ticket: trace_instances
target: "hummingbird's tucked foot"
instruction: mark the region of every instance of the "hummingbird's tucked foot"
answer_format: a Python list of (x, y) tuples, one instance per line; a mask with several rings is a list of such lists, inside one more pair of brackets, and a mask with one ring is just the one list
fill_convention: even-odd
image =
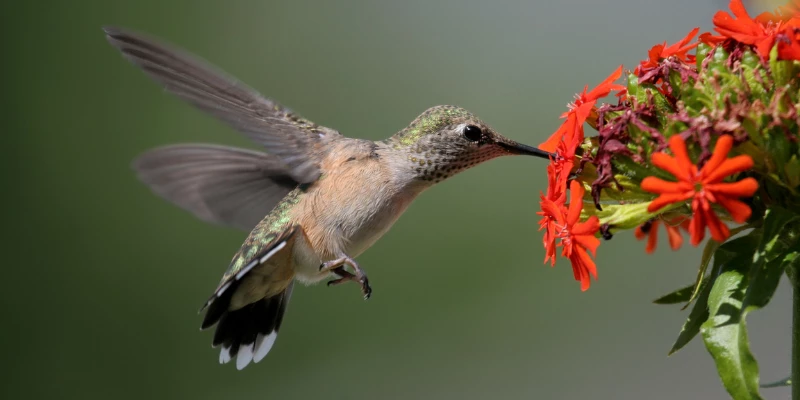
[[(326, 284), (329, 286), (337, 285), (345, 282), (352, 281), (357, 282), (361, 285), (361, 289), (365, 300), (370, 298), (372, 290), (369, 284), (367, 276), (364, 270), (360, 268), (356, 262), (351, 258), (347, 256), (343, 256), (337, 259), (328, 261), (320, 265), (320, 271), (330, 271), (341, 277), (330, 281)], [(350, 265), (353, 269), (355, 274), (346, 271), (344, 267), (346, 265)]]
[(361, 284), (362, 292), (364, 295), (364, 299), (366, 300), (370, 298), (372, 290), (365, 275), (360, 279), (355, 275), (345, 270), (344, 267), (341, 266), (330, 271), (341, 277), (327, 282), (327, 286), (333, 286), (341, 284), (347, 282), (352, 281), (357, 282)]

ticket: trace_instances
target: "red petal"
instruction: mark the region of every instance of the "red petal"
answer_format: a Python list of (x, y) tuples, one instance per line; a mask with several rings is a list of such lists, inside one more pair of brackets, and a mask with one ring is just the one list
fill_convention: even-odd
[(555, 242), (553, 241), (548, 243), (545, 247), (546, 252), (546, 256), (544, 262), (545, 265), (550, 259), (551, 263), (551, 267), (555, 266), (556, 259), (555, 252)]
[(719, 167), (722, 162), (727, 159), (727, 155), (732, 147), (733, 143), (733, 137), (729, 135), (724, 135), (719, 138), (712, 153), (711, 157), (706, 163), (702, 169), (701, 174), (705, 171), (712, 171)]
[(575, 108), (573, 112), (576, 117), (576, 124), (582, 126), (583, 123), (585, 123), (592, 110), (595, 105), (595, 101), (589, 101)]
[(665, 181), (659, 178), (650, 176), (643, 179), (640, 186), (644, 190), (653, 193), (663, 194), (664, 193), (683, 193), (694, 190), (694, 186), (686, 182), (675, 182)]
[(678, 46), (681, 47), (685, 46), (686, 44), (690, 42), (695, 35), (699, 32), (699, 27), (696, 27), (688, 33), (685, 38), (678, 42)]
[(654, 46), (649, 50), (648, 55), (648, 60), (643, 60), (640, 64), (640, 68), (653, 68), (658, 66), (659, 62), (662, 57), (662, 52), (666, 46), (666, 42), (663, 44), (659, 44)]
[(679, 164), (676, 159), (664, 153), (653, 153), (651, 160), (653, 165), (670, 173), (679, 180), (684, 181), (690, 181), (690, 170)]
[(703, 217), (703, 212), (699, 210), (694, 213), (694, 214), (689, 227), (690, 238), (690, 242), (693, 246), (697, 246), (703, 240), (705, 232), (705, 221)]
[(669, 146), (672, 151), (675, 158), (674, 159), (680, 171), (687, 171), (680, 175), (676, 175), (676, 178), (682, 180), (691, 181), (689, 174), (693, 166), (691, 159), (689, 158), (685, 142), (680, 135), (673, 135), (669, 141)]
[(658, 233), (657, 228), (660, 221), (657, 220), (652, 223), (651, 228), (649, 235), (648, 242), (645, 249), (646, 253), (650, 254), (654, 252), (656, 248), (657, 243)]
[(675, 226), (665, 225), (667, 230), (670, 246), (672, 250), (677, 250), (681, 247), (683, 240), (681, 233), (680, 235), (679, 227)]
[(650, 203), (648, 207), (647, 211), (652, 213), (657, 211), (665, 206), (670, 204), (684, 201), (692, 197), (694, 193), (668, 193), (661, 195)]
[(784, 60), (791, 60), (800, 61), (800, 43), (795, 42), (791, 48), (787, 48), (779, 53), (780, 54), (779, 59)]
[(765, 36), (755, 39), (755, 43), (756, 51), (763, 60), (769, 58), (769, 54), (776, 40), (776, 36), (773, 34), (771, 35)]
[[(569, 131), (570, 126), (575, 126), (571, 124), (569, 116), (568, 118), (547, 140), (539, 145), (539, 148), (545, 151), (551, 152), (555, 152), (558, 145), (561, 140), (567, 138), (567, 131)], [(571, 133), (569, 135), (571, 138)]]
[(621, 65), (600, 84), (590, 92), (584, 96), (585, 100), (583, 101), (592, 101), (606, 96), (613, 90), (621, 90), (625, 87), (620, 85), (615, 85), (611, 83), (621, 77), (622, 69), (622, 65)]
[(566, 225), (571, 229), (574, 224), (579, 220), (580, 214), (583, 207), (583, 196), (585, 191), (582, 185), (574, 179), (570, 184), (570, 202), (568, 212), (566, 219)]
[(712, 192), (716, 195), (730, 196), (735, 197), (751, 197), (758, 190), (758, 183), (756, 179), (751, 177), (749, 177), (733, 183), (716, 183), (703, 185), (705, 189)]
[(575, 224), (571, 229), (570, 233), (574, 235), (593, 235), (599, 231), (600, 227), (599, 220), (597, 216), (591, 216), (584, 222)]
[(719, 36), (713, 35), (709, 32), (704, 32), (706, 33), (701, 34), (699, 38), (699, 41), (706, 44), (710, 46), (713, 46), (718, 44), (724, 41), (726, 38), (722, 36)]
[(584, 249), (579, 247), (575, 252), (581, 261), (581, 265), (584, 271), (588, 272), (587, 279), (589, 274), (596, 279), (597, 277), (597, 273), (596, 266), (595, 262), (591, 259), (589, 255)]
[(730, 0), (729, 7), (735, 16), (739, 18), (747, 19), (751, 20), (751, 18), (747, 12), (741, 0)]
[(744, 223), (750, 216), (752, 212), (751, 208), (747, 204), (743, 202), (730, 197), (722, 196), (717, 197), (717, 201), (721, 206), (727, 210), (733, 220), (738, 223)]
[(686, 52), (687, 52), (697, 46), (700, 43), (696, 43), (689, 45), (687, 45), (698, 32), (700, 27), (696, 27), (691, 31), (680, 41), (664, 49), (661, 53), (661, 58), (667, 58), (671, 56), (675, 56), (683, 60), (687, 59), (686, 58)]
[(778, 44), (778, 59), (783, 60), (795, 60), (800, 61), (800, 38), (796, 33), (794, 38), (790, 34), (789, 42), (779, 41)]
[(564, 216), (563, 211), (564, 207), (546, 198), (542, 198), (540, 203), (541, 209), (544, 214), (549, 216), (559, 223), (563, 225), (564, 223)]
[(584, 249), (578, 248), (576, 252), (570, 257), (572, 264), (573, 270), (576, 280), (580, 280), (581, 284), (581, 290), (584, 291), (588, 290), (590, 286), (590, 274), (596, 278), (597, 274), (596, 270), (596, 266)]
[(589, 235), (578, 235), (573, 237), (573, 241), (580, 246), (579, 247), (591, 252), (592, 256), (596, 256), (596, 251), (599, 246), (601, 242), (597, 237)]
[(725, 241), (730, 235), (729, 229), (716, 215), (712, 209), (707, 211), (703, 211), (705, 219), (711, 234), (711, 238), (721, 243)]
[(575, 247), (575, 250), (579, 248), (590, 251), (594, 257), (597, 255), (597, 247), (600, 246), (600, 239), (593, 236), (582, 235), (573, 237), (573, 240), (581, 246)]
[(753, 167), (753, 159), (748, 155), (742, 155), (727, 159), (720, 164), (718, 168), (709, 171), (706, 175), (702, 177), (702, 181), (707, 184), (715, 183), (732, 174), (748, 170)]

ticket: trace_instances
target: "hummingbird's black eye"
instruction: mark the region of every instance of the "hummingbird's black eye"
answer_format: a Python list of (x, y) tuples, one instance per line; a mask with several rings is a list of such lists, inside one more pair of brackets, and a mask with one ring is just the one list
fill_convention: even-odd
[(480, 141), (482, 134), (482, 130), (478, 127), (473, 125), (469, 125), (464, 128), (463, 133), (464, 137), (469, 140), (475, 142)]

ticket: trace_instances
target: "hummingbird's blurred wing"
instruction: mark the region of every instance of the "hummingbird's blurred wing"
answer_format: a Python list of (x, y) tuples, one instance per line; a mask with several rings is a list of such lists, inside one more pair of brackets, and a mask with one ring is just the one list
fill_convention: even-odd
[(107, 26), (104, 30), (110, 43), (119, 49), (126, 58), (141, 68), (151, 77), (165, 86), (167, 90), (227, 123), (266, 148), (267, 152), (280, 158), (293, 179), (301, 183), (311, 183), (319, 177), (318, 156), (322, 141), (339, 136), (335, 130), (319, 126), (295, 114), (288, 109), (262, 96), (257, 92), (190, 54), (139, 34)]
[(261, 152), (231, 147), (202, 144), (182, 144), (157, 148), (144, 153), (134, 161), (133, 166), (141, 180), (147, 184), (155, 193), (192, 213), (202, 220), (249, 231), (271, 211), (276, 204), (299, 184), (291, 178), (280, 160), (273, 156)]

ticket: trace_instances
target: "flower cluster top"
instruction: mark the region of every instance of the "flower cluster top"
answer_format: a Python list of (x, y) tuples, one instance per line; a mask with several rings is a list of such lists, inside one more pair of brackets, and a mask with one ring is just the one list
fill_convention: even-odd
[[(541, 196), (540, 227), (544, 232), (545, 261), (555, 265), (559, 246), (561, 255), (571, 261), (575, 278), (584, 290), (589, 289), (591, 276), (598, 276), (593, 257), (602, 237), (609, 239), (618, 230), (635, 229), (637, 238), (649, 238), (646, 251), (655, 251), (657, 228), (665, 225), (673, 250), (682, 244), (681, 230), (688, 232), (692, 246), (702, 242), (707, 232), (713, 241), (724, 242), (732, 235), (728, 223), (756, 223), (772, 203), (791, 208), (800, 196), (800, 159), (798, 155), (800, 116), (800, 0), (752, 19), (739, 0), (730, 1), (730, 14), (721, 10), (713, 18), (716, 33), (698, 34), (698, 27), (674, 45), (656, 44), (634, 70), (627, 73), (627, 85), (614, 84), (624, 74), (621, 66), (593, 90), (585, 87), (562, 117), (566, 120), (540, 148), (557, 154), (547, 167), (548, 189)], [(583, 127), (588, 122), (599, 134), (586, 138)], [(618, 103), (597, 105), (599, 100), (613, 94)]]

